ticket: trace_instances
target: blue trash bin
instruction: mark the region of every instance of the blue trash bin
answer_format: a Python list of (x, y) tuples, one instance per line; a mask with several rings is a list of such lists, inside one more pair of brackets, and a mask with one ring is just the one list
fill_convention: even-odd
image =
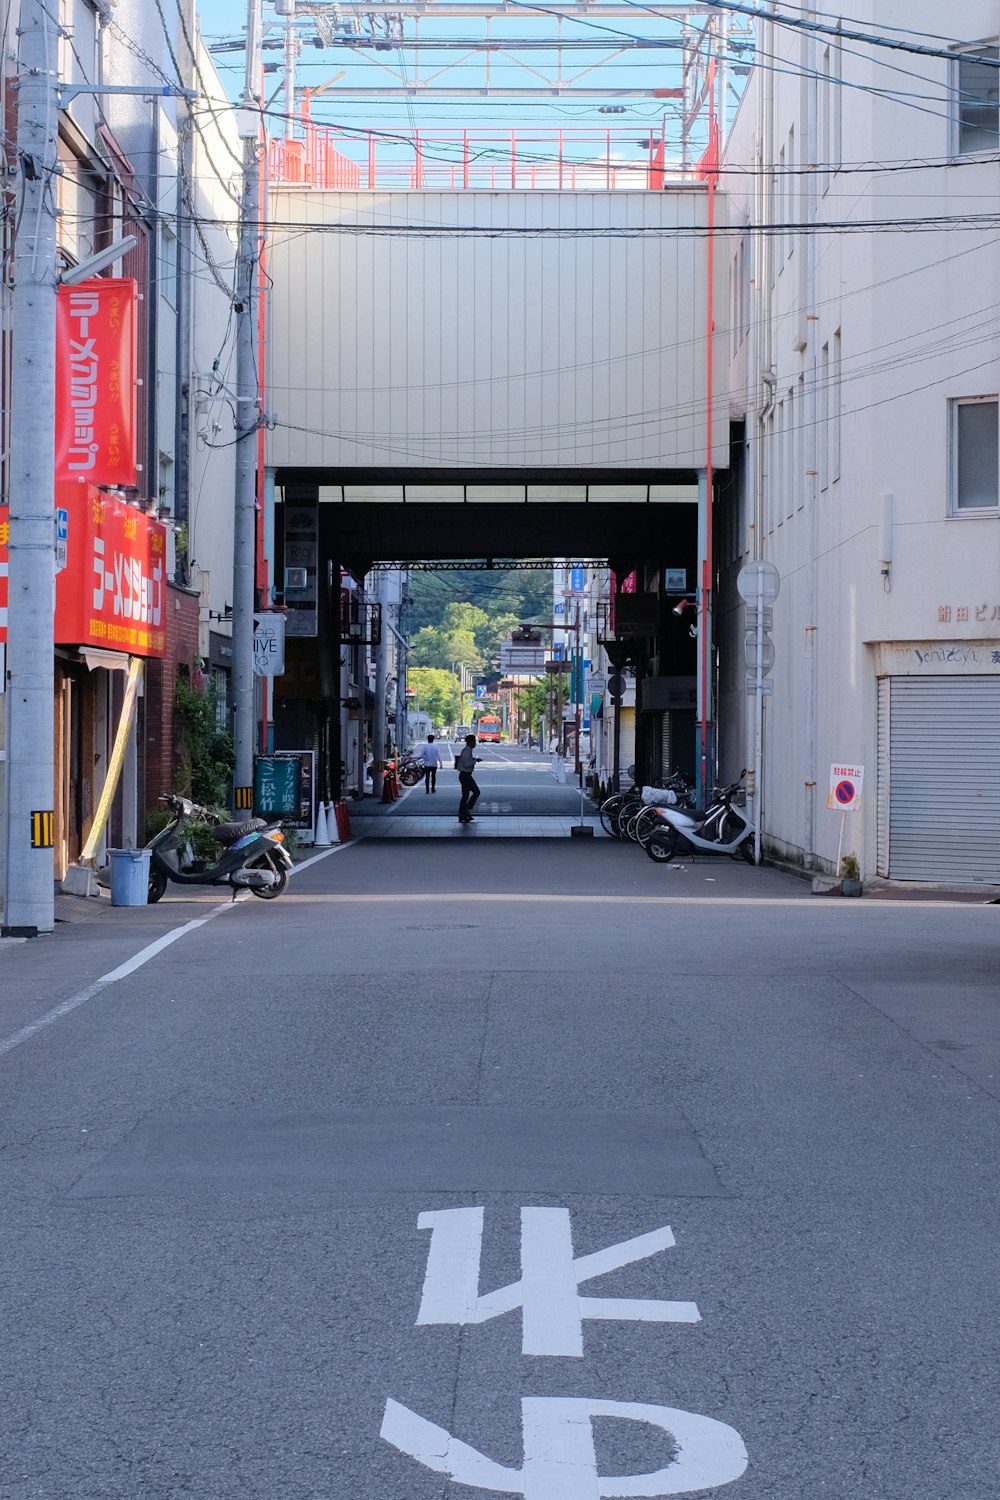
[(111, 905), (116, 906), (146, 906), (148, 899), (151, 851), (147, 848), (109, 849)]

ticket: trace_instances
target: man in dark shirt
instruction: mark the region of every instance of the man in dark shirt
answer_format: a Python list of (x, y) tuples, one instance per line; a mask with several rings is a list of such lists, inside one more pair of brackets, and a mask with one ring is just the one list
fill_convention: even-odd
[(481, 758), (474, 756), (473, 751), (477, 742), (475, 736), (470, 734), (465, 737), (465, 747), (460, 753), (456, 761), (462, 792), (458, 815), (458, 820), (462, 823), (473, 822), (472, 811), (480, 795), (480, 790), (473, 776), (474, 767)]

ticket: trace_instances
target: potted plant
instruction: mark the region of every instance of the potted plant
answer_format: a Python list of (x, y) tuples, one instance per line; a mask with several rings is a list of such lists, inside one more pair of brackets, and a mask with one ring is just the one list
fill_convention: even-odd
[(852, 852), (843, 856), (841, 863), (841, 872), (842, 876), (841, 889), (844, 896), (856, 897), (861, 896), (863, 887), (859, 863), (856, 855)]

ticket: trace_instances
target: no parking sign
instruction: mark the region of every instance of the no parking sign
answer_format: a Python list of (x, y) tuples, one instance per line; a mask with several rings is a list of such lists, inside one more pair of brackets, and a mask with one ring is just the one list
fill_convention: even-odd
[(860, 806), (864, 776), (864, 767), (855, 765), (833, 764), (831, 768), (830, 783), (827, 806), (831, 809), (844, 811), (855, 810)]

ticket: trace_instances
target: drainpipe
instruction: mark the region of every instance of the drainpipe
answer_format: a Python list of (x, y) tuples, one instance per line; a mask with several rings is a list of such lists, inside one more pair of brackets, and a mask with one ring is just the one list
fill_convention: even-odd
[[(184, 117), (180, 134), (180, 179), (177, 198), (176, 371), (175, 422), (175, 519), (178, 525), (187, 527), (188, 545), (185, 551), (178, 553), (175, 568), (176, 580), (185, 585), (189, 580), (190, 551), (193, 540), (190, 535), (190, 433), (191, 411), (193, 274), (192, 255), (193, 217), (185, 200), (185, 184), (193, 200), (195, 115), (193, 99), (183, 103)], [(194, 60), (185, 46), (181, 51), (180, 81), (185, 88), (194, 88)], [(194, 39), (196, 28), (194, 0), (179, 0), (185, 16), (188, 36)]]
[[(808, 538), (804, 584), (806, 597), (804, 710), (805, 716), (804, 840), (807, 868), (814, 868), (816, 863), (817, 710), (816, 699), (817, 662), (816, 657), (816, 559), (818, 550), (817, 399), (816, 383), (817, 369), (817, 273), (815, 224), (818, 218), (818, 197), (815, 170), (799, 178), (807, 197), (805, 219), (809, 227), (802, 249), (806, 254), (805, 323), (806, 330), (804, 412), (807, 440), (807, 473), (802, 477), (806, 487)], [(816, 42), (814, 34), (807, 34), (802, 40), (805, 68), (806, 107), (806, 161), (813, 169), (818, 161)]]

